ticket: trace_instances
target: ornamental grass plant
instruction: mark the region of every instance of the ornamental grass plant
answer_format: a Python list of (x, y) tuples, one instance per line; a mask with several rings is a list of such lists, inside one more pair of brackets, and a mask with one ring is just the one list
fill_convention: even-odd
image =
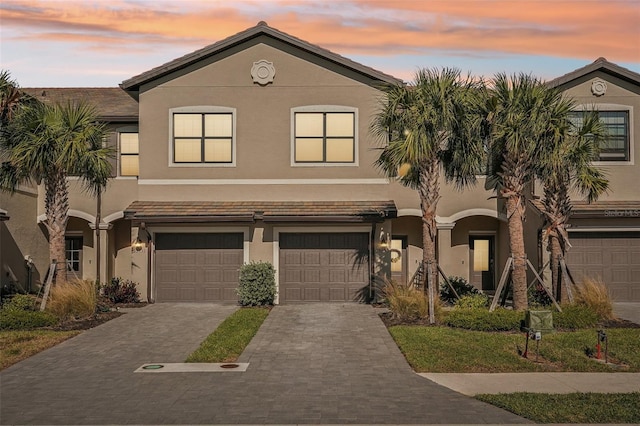
[(97, 301), (97, 289), (94, 282), (87, 280), (76, 280), (70, 282), (55, 284), (51, 289), (46, 309), (61, 320), (78, 319), (82, 319), (90, 317), (96, 313)]

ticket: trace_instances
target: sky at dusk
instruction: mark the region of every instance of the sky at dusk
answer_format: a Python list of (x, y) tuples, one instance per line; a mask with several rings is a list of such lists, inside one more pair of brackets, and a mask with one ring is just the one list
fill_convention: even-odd
[(287, 0), (76, 0), (0, 0), (0, 67), (9, 71), (22, 87), (115, 87), (124, 80), (265, 21), (272, 27), (409, 82), (417, 68), (455, 67), (475, 75), (489, 77), (498, 72), (525, 72), (547, 79), (555, 78), (602, 57), (640, 73), (640, 0), (335, 0), (313, 1)]

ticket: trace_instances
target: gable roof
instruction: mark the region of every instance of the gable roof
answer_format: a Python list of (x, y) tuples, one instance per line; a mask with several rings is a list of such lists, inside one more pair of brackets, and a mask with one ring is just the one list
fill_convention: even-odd
[(640, 74), (608, 61), (602, 56), (592, 63), (559, 77), (547, 82), (547, 85), (551, 87), (556, 87), (560, 86), (584, 76), (595, 71), (602, 71), (606, 73), (637, 85), (640, 85)]
[(125, 91), (117, 87), (111, 88), (21, 88), (21, 90), (46, 104), (73, 102), (84, 101), (95, 107), (101, 120), (112, 122), (120, 122), (137, 121), (139, 112), (138, 103)]
[(200, 61), (261, 36), (266, 36), (302, 50), (320, 58), (339, 65), (371, 79), (391, 84), (402, 84), (402, 80), (351, 60), (328, 50), (295, 37), (268, 26), (266, 22), (262, 21), (255, 26), (222, 40), (169, 62), (126, 80), (121, 83), (120, 87), (128, 91), (138, 91), (142, 85), (192, 65)]

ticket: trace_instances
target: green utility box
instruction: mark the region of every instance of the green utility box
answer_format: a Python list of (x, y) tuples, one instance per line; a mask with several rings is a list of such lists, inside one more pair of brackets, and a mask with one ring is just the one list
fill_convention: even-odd
[(534, 311), (530, 310), (526, 312), (525, 321), (525, 325), (528, 330), (534, 332), (548, 333), (553, 331), (553, 326), (552, 311)]

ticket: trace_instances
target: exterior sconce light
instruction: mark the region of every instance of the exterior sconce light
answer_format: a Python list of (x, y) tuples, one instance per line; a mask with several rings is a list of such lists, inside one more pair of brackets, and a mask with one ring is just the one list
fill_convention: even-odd
[(384, 232), (384, 230), (381, 230), (379, 238), (380, 247), (385, 249), (389, 247), (389, 234)]
[(143, 250), (144, 244), (140, 239), (141, 238), (137, 238), (135, 242), (132, 245), (132, 251), (139, 252)]

